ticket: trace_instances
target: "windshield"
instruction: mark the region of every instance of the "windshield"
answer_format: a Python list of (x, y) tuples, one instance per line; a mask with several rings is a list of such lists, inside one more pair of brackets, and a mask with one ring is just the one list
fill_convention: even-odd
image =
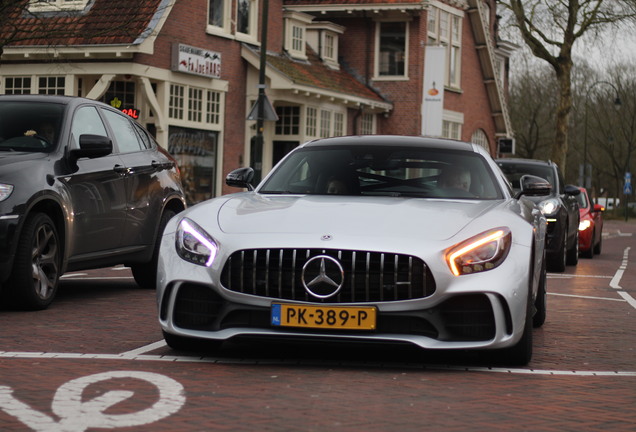
[(554, 188), (556, 186), (553, 169), (547, 165), (542, 165), (518, 163), (509, 163), (499, 163), (500, 168), (507, 178), (511, 183), (514, 190), (517, 191), (521, 189), (520, 182), (520, 178), (525, 175), (531, 175), (543, 178), (549, 182)]
[(580, 208), (588, 208), (589, 204), (588, 200), (587, 199), (587, 195), (583, 192), (581, 192), (581, 193), (575, 196), (575, 197)]
[(406, 196), (440, 198), (483, 199), (502, 199), (502, 193), (489, 166), (481, 156), (471, 152), (407, 147), (383, 146), (342, 146), (308, 147), (297, 150), (282, 161), (257, 192), (268, 194), (320, 194)]
[(50, 152), (55, 148), (59, 134), (65, 106), (61, 104), (31, 101), (0, 101), (0, 151), (39, 152)]

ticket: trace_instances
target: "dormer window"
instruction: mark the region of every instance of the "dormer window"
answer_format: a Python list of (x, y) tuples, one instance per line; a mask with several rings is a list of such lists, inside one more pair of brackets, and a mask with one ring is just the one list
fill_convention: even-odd
[(296, 12), (285, 12), (284, 16), (285, 22), (285, 48), (289, 55), (296, 59), (305, 60), (307, 59), (305, 47), (307, 42), (307, 25), (312, 22), (313, 17), (307, 14)]
[(338, 49), (339, 35), (344, 32), (344, 27), (330, 22), (312, 22), (307, 27), (307, 42), (318, 54), (326, 65), (334, 69), (339, 69), (338, 56)]
[(31, 0), (29, 7), (29, 12), (44, 12), (67, 11), (83, 11), (90, 0)]

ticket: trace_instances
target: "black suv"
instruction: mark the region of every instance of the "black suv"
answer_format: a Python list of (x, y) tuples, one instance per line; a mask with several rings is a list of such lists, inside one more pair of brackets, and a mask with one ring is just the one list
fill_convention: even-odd
[(527, 197), (535, 202), (548, 221), (547, 234), (547, 261), (550, 270), (560, 272), (565, 270), (566, 265), (577, 265), (579, 252), (578, 248), (579, 242), (578, 230), (579, 224), (579, 208), (576, 197), (580, 192), (578, 187), (571, 185), (565, 185), (563, 176), (555, 162), (524, 159), (498, 159), (497, 163), (517, 193), (520, 189), (520, 178), (524, 175), (533, 175), (546, 179), (552, 186), (551, 194), (547, 196), (541, 196)]
[(88, 99), (58, 96), (21, 95), (17, 96), (0, 96), (0, 292), (2, 299), (15, 306), (27, 309), (44, 309), (51, 303), (57, 290), (59, 278), (64, 272), (122, 264), (130, 266), (136, 281), (142, 287), (154, 288), (156, 281), (156, 263), (160, 237), (168, 220), (186, 206), (178, 168), (173, 158), (157, 144), (149, 133), (129, 117), (108, 105)]

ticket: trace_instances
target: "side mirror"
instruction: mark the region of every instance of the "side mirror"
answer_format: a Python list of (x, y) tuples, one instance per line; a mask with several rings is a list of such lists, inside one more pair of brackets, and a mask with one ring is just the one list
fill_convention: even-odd
[(601, 212), (605, 211), (605, 207), (599, 204), (594, 204), (593, 207), (592, 211), (595, 212)]
[(576, 196), (580, 194), (581, 193), (580, 189), (576, 186), (572, 185), (566, 185), (565, 188), (565, 194), (567, 195)]
[(70, 150), (71, 158), (75, 161), (82, 157), (93, 158), (102, 157), (112, 153), (113, 148), (111, 139), (105, 136), (86, 134), (80, 136), (79, 141), (79, 148)]
[(552, 189), (552, 185), (546, 180), (540, 177), (531, 175), (525, 175), (520, 178), (520, 191), (517, 195), (517, 199), (523, 195), (530, 196), (539, 196), (550, 195)]
[(246, 188), (251, 191), (255, 189), (251, 183), (254, 177), (254, 170), (250, 167), (245, 167), (236, 169), (227, 174), (225, 182), (227, 186), (235, 187)]

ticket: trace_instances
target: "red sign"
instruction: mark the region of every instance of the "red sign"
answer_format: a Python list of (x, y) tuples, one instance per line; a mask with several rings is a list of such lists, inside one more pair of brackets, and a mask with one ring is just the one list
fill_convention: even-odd
[(135, 119), (138, 119), (140, 114), (138, 109), (130, 108), (125, 108), (121, 110), (123, 113)]

